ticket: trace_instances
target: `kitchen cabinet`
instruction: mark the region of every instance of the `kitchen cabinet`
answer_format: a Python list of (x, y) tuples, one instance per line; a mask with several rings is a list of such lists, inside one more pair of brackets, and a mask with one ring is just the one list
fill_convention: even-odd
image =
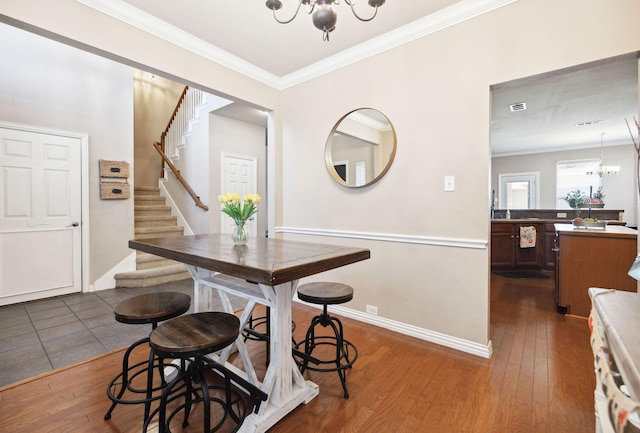
[(557, 246), (556, 234), (555, 227), (555, 223), (545, 223), (543, 227), (543, 244), (543, 267), (548, 270), (554, 270), (556, 266)]
[[(491, 267), (497, 269), (522, 268), (539, 268), (542, 266), (544, 243), (544, 236), (542, 236), (543, 224), (539, 223), (532, 223), (528, 221), (519, 221), (511, 222), (506, 220), (492, 222), (491, 235)], [(536, 246), (529, 248), (520, 248), (520, 227), (534, 226), (536, 230)]]
[(558, 235), (558, 263), (556, 271), (557, 275), (558, 306), (565, 309), (568, 314), (584, 317), (589, 315), (591, 304), (588, 293), (589, 287), (615, 288), (622, 291), (637, 292), (637, 282), (627, 274), (637, 254), (637, 231), (621, 226), (607, 226), (606, 230), (596, 229), (576, 229), (570, 224), (555, 224)]

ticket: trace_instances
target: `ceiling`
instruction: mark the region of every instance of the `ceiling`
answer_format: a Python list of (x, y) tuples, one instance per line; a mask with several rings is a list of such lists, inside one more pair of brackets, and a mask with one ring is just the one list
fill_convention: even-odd
[[(304, 4), (292, 23), (283, 25), (276, 22), (270, 9), (266, 7), (265, 0), (133, 0), (75, 0), (80, 3), (132, 25), (238, 72), (281, 90), (347, 65), (507, 5), (518, 0), (389, 0), (379, 7), (377, 15), (371, 22), (362, 22), (355, 18), (345, 0), (341, 0), (336, 7), (338, 17), (336, 27), (330, 36), (330, 41), (323, 41), (322, 32), (315, 28)], [(283, 6), (278, 12), (279, 19), (284, 20), (293, 16), (298, 0), (282, 0)], [(351, 0), (360, 17), (370, 17), (374, 10), (365, 0)]]
[[(263, 0), (76, 0), (82, 3), (133, 25), (276, 88), (283, 89), (378, 53), (518, 0), (389, 0), (379, 8), (377, 16), (370, 22), (357, 21), (343, 0), (337, 8), (339, 21), (328, 42), (322, 40), (322, 32), (315, 28), (304, 10), (288, 25), (277, 24)], [(599, 146), (602, 132), (604, 145), (629, 144), (629, 134), (624, 120), (638, 118), (638, 56), (634, 54), (492, 86), (492, 114), (491, 143), (493, 156), (521, 154)], [(292, 16), (297, 0), (282, 0), (283, 6), (278, 15), (283, 20)], [(365, 0), (358, 0), (355, 7), (361, 16), (371, 16), (372, 10)], [(526, 102), (527, 111), (510, 112), (509, 104)], [(592, 121), (600, 122), (579, 128), (575, 124)]]
[[(638, 56), (634, 54), (626, 55), (493, 86), (492, 91), (492, 118), (491, 133), (492, 155), (499, 156), (534, 153), (600, 146), (609, 146), (632, 143), (625, 119), (629, 121), (634, 131), (634, 118), (638, 120)], [(526, 110), (512, 112), (509, 105), (526, 103)]]

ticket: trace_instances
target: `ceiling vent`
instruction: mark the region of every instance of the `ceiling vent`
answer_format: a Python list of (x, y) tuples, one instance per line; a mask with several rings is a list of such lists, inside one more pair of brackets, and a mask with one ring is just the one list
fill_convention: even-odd
[(576, 126), (579, 127), (584, 126), (588, 126), (597, 124), (601, 122), (601, 120), (590, 120), (592, 121), (588, 121), (576, 123), (575, 127)]
[(513, 112), (523, 111), (527, 109), (526, 104), (526, 102), (521, 102), (519, 103), (515, 103), (510, 105), (510, 111)]

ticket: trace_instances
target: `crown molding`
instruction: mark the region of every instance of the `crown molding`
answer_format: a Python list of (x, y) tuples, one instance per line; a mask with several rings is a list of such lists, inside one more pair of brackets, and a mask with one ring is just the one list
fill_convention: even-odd
[(198, 38), (149, 14), (138, 9), (120, 0), (76, 0), (77, 2), (94, 9), (104, 14), (112, 17), (184, 49), (221, 65), (271, 87), (279, 88), (281, 79), (277, 76)]
[(518, 1), (519, 0), (465, 0), (397, 29), (377, 37), (292, 73), (281, 77), (275, 75), (171, 25), (120, 0), (75, 0), (80, 3), (160, 38), (173, 44), (278, 90), (283, 90), (391, 49)]
[(515, 2), (519, 0), (464, 0), (449, 7), (415, 21), (409, 24), (384, 34), (325, 59), (282, 77), (280, 81), (281, 90), (288, 88), (365, 59), (468, 20)]
[(631, 140), (622, 139), (620, 140), (613, 140), (603, 146), (599, 144), (580, 144), (561, 146), (554, 146), (534, 148), (504, 152), (495, 152), (491, 154), (491, 158), (496, 158), (514, 156), (520, 156), (544, 153), (585, 150), (585, 149), (606, 147), (630, 145), (632, 144)]

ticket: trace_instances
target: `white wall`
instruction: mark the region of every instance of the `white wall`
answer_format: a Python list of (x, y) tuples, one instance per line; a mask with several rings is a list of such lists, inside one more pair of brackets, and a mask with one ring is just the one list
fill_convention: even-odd
[(556, 209), (556, 162), (563, 160), (573, 160), (595, 158), (600, 158), (602, 153), (606, 165), (617, 165), (621, 167), (619, 174), (606, 176), (602, 178), (603, 191), (605, 195), (605, 207), (611, 209), (620, 209), (625, 211), (623, 220), (629, 225), (637, 226), (637, 202), (638, 196), (636, 192), (636, 154), (633, 145), (629, 145), (605, 147), (602, 151), (598, 148), (542, 153), (526, 155), (498, 157), (492, 158), (492, 173), (491, 186), (498, 194), (498, 175), (527, 172), (540, 172), (540, 209)]
[[(129, 254), (128, 241), (133, 236), (133, 199), (123, 200), (100, 200), (99, 179), (98, 159), (133, 162), (133, 81), (131, 68), (94, 55), (88, 55), (76, 49), (0, 23), (0, 54), (3, 64), (0, 68), (0, 118), (4, 121), (89, 134), (89, 221), (90, 233), (90, 245), (89, 280), (91, 284), (123, 259)], [(128, 182), (133, 183), (133, 169)]]

